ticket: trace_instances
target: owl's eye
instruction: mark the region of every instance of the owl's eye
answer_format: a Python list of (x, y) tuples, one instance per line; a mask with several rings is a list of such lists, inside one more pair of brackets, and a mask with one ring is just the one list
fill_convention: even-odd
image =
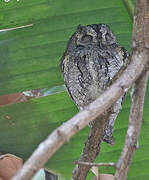
[(84, 35), (81, 39), (81, 41), (86, 42), (91, 42), (93, 38), (91, 35)]

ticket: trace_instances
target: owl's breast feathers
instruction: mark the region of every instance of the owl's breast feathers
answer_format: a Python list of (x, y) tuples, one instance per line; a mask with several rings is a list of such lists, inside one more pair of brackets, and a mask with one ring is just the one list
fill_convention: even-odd
[(107, 50), (103, 50), (95, 48), (87, 49), (76, 49), (72, 52), (68, 51), (67, 50), (62, 58), (61, 67), (61, 68), (66, 86), (71, 97), (75, 102), (78, 106), (79, 108), (87, 105), (91, 102), (93, 101), (104, 92), (107, 87), (109, 83), (115, 75), (121, 68), (124, 64), (124, 57), (126, 56), (125, 52), (123, 48), (117, 47), (117, 49), (113, 49), (112, 51)]

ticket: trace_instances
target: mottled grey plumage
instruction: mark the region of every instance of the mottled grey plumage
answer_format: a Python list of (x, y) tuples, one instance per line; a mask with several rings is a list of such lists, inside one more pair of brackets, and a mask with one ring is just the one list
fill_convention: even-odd
[[(62, 58), (61, 63), (61, 69), (63, 73), (64, 82), (71, 97), (76, 104), (80, 110), (92, 102), (103, 93), (110, 84), (115, 76), (123, 66), (127, 63), (128, 59), (128, 55), (127, 51), (118, 45), (116, 38), (107, 25), (103, 24), (95, 24), (91, 25), (83, 26), (79, 25), (76, 31), (72, 36), (69, 41), (67, 48)], [(113, 110), (110, 116), (104, 133), (103, 140), (111, 144), (113, 143), (113, 130), (114, 122), (121, 108), (121, 105), (123, 98), (122, 96), (113, 106)]]

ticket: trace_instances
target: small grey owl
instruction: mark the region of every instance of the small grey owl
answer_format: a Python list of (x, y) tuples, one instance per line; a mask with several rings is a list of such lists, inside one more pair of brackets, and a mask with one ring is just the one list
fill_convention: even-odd
[[(79, 25), (75, 33), (73, 34), (68, 43), (67, 48), (61, 60), (61, 64), (60, 66), (62, 71), (65, 84), (69, 93), (71, 97), (78, 107), (81, 110), (92, 102), (100, 96), (106, 89), (111, 83), (113, 79), (122, 67), (126, 65), (128, 61), (128, 55), (127, 51), (118, 44), (116, 38), (107, 25), (103, 24), (94, 24), (90, 25), (84, 26)], [(104, 131), (103, 140), (110, 144), (114, 144), (113, 134), (113, 130), (114, 122), (121, 108), (123, 97), (121, 97), (113, 106), (112, 113), (110, 114), (108, 122)]]

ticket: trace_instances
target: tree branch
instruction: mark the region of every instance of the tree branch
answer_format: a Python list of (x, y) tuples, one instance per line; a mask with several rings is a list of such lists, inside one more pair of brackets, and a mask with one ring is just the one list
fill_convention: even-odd
[[(106, 123), (108, 119), (110, 114), (108, 113), (106, 113), (101, 115), (94, 120), (94, 123), (92, 123), (92, 127), (90, 129), (88, 137), (85, 143), (85, 145), (82, 153), (80, 159), (80, 161), (87, 162), (94, 162), (95, 159), (99, 153), (100, 149), (100, 145), (102, 141), (102, 137), (104, 132), (105, 126), (106, 128)], [(82, 164), (78, 163), (80, 164), (77, 164), (73, 171), (72, 180), (85, 180), (88, 173), (91, 167), (92, 166), (87, 166), (81, 163)]]
[(101, 166), (108, 166), (115, 167), (116, 163), (111, 162), (105, 163), (95, 163), (87, 162), (75, 161), (74, 164), (80, 164), (88, 166), (98, 166), (96, 167)]
[[(117, 169), (115, 175), (115, 179), (118, 180), (126, 180), (129, 167), (134, 153), (137, 147), (139, 134), (140, 132), (142, 120), (143, 107), (144, 103), (144, 99), (147, 82), (149, 71), (148, 71), (144, 74), (135, 82), (134, 87), (134, 92), (133, 90), (131, 109), (129, 119), (129, 123), (126, 138), (124, 147), (119, 160), (116, 165)], [(149, 51), (149, 16), (148, 1), (146, 0), (137, 0), (136, 3), (136, 8), (134, 18), (133, 32), (132, 41), (132, 57), (139, 52), (145, 50)], [(140, 58), (140, 62), (144, 60)], [(145, 52), (148, 54), (148, 59), (149, 57), (149, 53)]]
[(12, 180), (30, 180), (33, 176), (48, 160), (63, 144), (69, 140), (69, 138), (75, 134), (83, 128), (90, 122), (96, 118), (100, 115), (114, 103), (119, 97), (123, 95), (126, 89), (131, 87), (131, 86), (148, 67), (149, 62), (148, 61), (148, 51), (145, 50), (140, 53), (136, 53), (133, 57), (132, 55), (132, 60), (130, 64), (127, 68), (122, 74), (118, 80), (116, 80), (114, 84), (110, 86), (110, 88), (101, 96), (82, 111), (65, 123), (64, 123), (50, 134), (45, 141), (43, 141), (33, 153), (30, 158), (26, 161), (22, 169), (17, 173), (15, 177), (12, 178)]
[(131, 111), (130, 112), (129, 123), (126, 138), (124, 147), (120, 157), (116, 165), (116, 169), (115, 178), (117, 180), (126, 180), (129, 167), (134, 153), (138, 145), (138, 139), (141, 127), (142, 119), (143, 107), (144, 103), (144, 99), (147, 81), (149, 72), (147, 71), (144, 76), (140, 77), (136, 82), (134, 86), (134, 91), (132, 97)]

